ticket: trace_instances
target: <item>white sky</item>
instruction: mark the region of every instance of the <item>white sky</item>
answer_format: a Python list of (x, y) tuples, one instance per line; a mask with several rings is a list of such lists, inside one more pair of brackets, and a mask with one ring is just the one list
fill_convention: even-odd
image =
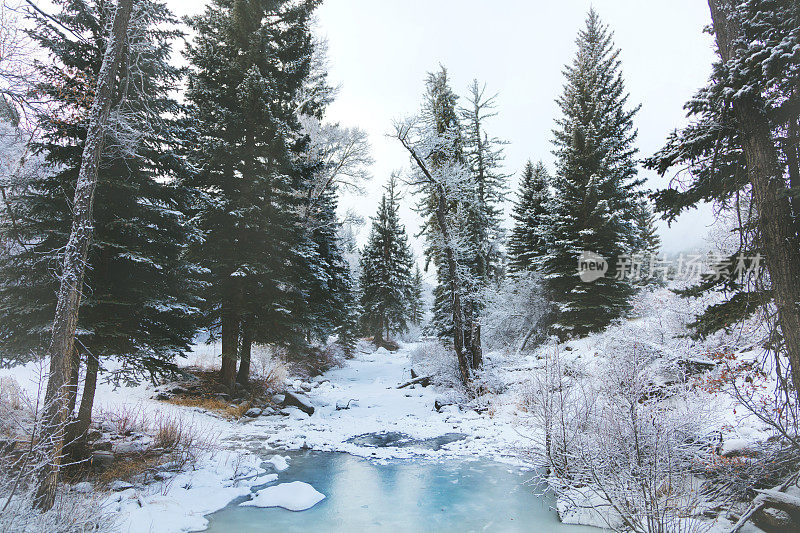
[[(319, 33), (329, 40), (330, 81), (342, 86), (337, 100), (329, 109), (326, 119), (348, 126), (357, 126), (369, 132), (375, 159), (374, 178), (365, 197), (345, 198), (342, 203), (366, 218), (374, 213), (384, 184), (392, 170), (409, 168), (408, 156), (399, 145), (385, 135), (391, 131), (393, 120), (415, 113), (421, 105), (426, 73), (444, 65), (448, 68), (454, 90), (462, 96), (473, 78), (487, 84), (487, 93), (499, 93), (497, 115), (488, 125), (489, 133), (511, 142), (506, 148), (506, 171), (517, 175), (528, 158), (544, 161), (551, 173), (554, 167), (551, 142), (554, 119), (560, 115), (555, 102), (563, 87), (562, 69), (576, 54), (574, 41), (592, 1), (580, 0), (327, 0), (317, 12)], [(592, 3), (603, 21), (610, 25), (621, 53), (622, 67), (632, 105), (643, 104), (636, 119), (640, 157), (649, 156), (662, 146), (669, 132), (685, 122), (682, 106), (707, 79), (713, 59), (712, 38), (702, 30), (711, 20), (706, 2), (695, 0), (596, 0)], [(709, 208), (685, 216), (670, 228), (661, 228), (664, 251), (670, 254), (702, 245), (712, 219)], [(179, 15), (200, 12), (203, 3), (186, 0), (167, 0), (171, 8)], [(410, 234), (417, 232), (417, 217), (408, 209), (414, 199), (406, 194), (402, 215)], [(650, 188), (665, 186), (665, 181), (647, 171)], [(516, 189), (516, 175), (511, 182), (512, 194)], [(363, 228), (359, 239), (364, 242), (367, 231)]]

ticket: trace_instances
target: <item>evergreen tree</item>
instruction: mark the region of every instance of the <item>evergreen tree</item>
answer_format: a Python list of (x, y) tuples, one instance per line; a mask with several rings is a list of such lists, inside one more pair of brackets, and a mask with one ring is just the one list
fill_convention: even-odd
[(360, 282), (363, 329), (370, 335), (374, 337), (376, 345), (380, 346), (388, 336), (405, 331), (411, 318), (409, 310), (413, 294), (413, 288), (411, 270), (413, 260), (405, 229), (399, 221), (395, 177), (391, 176), (373, 222), (369, 240), (362, 254), (361, 265), (362, 272)]
[[(553, 181), (554, 193), (543, 227), (549, 253), (540, 260), (549, 296), (558, 306), (553, 331), (561, 337), (584, 334), (602, 329), (629, 309), (629, 300), (634, 291), (628, 279), (617, 279), (615, 267), (619, 259), (634, 252), (637, 237), (636, 212), (640, 195), (635, 189), (641, 184), (636, 175), (633, 118), (638, 108), (626, 109), (628, 99), (620, 72), (619, 51), (614, 48), (612, 35), (591, 9), (584, 28), (577, 37), (578, 51), (575, 61), (564, 70), (567, 80), (563, 94), (558, 101), (563, 114), (555, 134), (555, 153), (558, 157), (557, 172)], [(578, 258), (583, 251), (597, 253), (609, 262), (609, 273), (594, 282), (583, 282), (577, 275)]]
[(650, 285), (659, 283), (664, 280), (657, 278), (660, 274), (653, 269), (661, 248), (661, 241), (655, 225), (655, 214), (650, 204), (646, 199), (642, 199), (639, 203), (636, 213), (636, 225), (638, 233), (636, 245), (636, 256), (641, 265), (640, 278), (637, 282), (641, 285)]
[(424, 292), (422, 273), (418, 265), (416, 265), (413, 278), (412, 279), (412, 286), (411, 295), (409, 303), (409, 318), (411, 323), (416, 326), (420, 326), (424, 318), (425, 308), (423, 290)]
[[(153, 373), (174, 369), (173, 359), (186, 350), (198, 327), (198, 277), (194, 267), (183, 259), (183, 249), (192, 235), (183, 213), (190, 194), (176, 181), (184, 169), (174, 151), (179, 130), (172, 118), (179, 107), (169, 94), (180, 80), (180, 71), (168, 64), (171, 43), (181, 34), (173, 28), (177, 22), (164, 5), (150, 0), (141, 0), (135, 7), (119, 81), (112, 109), (113, 128), (106, 135), (95, 196), (93, 239), (89, 250), (75, 346), (88, 367), (80, 413), (82, 429), (88, 428), (101, 358), (116, 358), (121, 364), (116, 376), (136, 381), (142, 372)], [(15, 244), (0, 259), (0, 340), (4, 352), (22, 359), (43, 353), (48, 344), (55, 313), (60, 258), (72, 225), (72, 205), (86, 134), (91, 90), (103, 60), (109, 12), (105, 4), (65, 1), (53, 19), (37, 16), (30, 36), (49, 53), (52, 61), (41, 66), (43, 81), (35, 88), (39, 95), (53, 104), (53, 113), (37, 117), (42, 136), (36, 148), (46, 164), (8, 202), (9, 217), (3, 219), (3, 232)], [(73, 388), (70, 411), (74, 410), (78, 364), (70, 381)]]
[(534, 269), (538, 259), (544, 256), (547, 250), (546, 244), (540, 227), (546, 214), (550, 198), (549, 183), (551, 179), (541, 161), (534, 166), (532, 162), (528, 161), (523, 172), (519, 190), (512, 215), (515, 222), (508, 244), (509, 260), (509, 269), (515, 272), (529, 271)]
[[(312, 277), (316, 245), (301, 218), (300, 213), (309, 175), (299, 160), (307, 142), (302, 136), (297, 112), (318, 113), (313, 99), (301, 103), (298, 98), (308, 87), (313, 49), (309, 23), (318, 1), (214, 0), (203, 14), (189, 20), (197, 36), (186, 52), (191, 68), (186, 98), (189, 103), (187, 119), (195, 134), (189, 141), (189, 159), (197, 170), (188, 182), (205, 194), (195, 216), (205, 239), (191, 250), (194, 258), (209, 272), (210, 282), (206, 297), (208, 322), (222, 331), (222, 383), (233, 386), (240, 342), (245, 359), (253, 342), (303, 346), (313, 313), (309, 311), (307, 293)], [(246, 380), (248, 371), (239, 372), (239, 380)]]
[[(168, 95), (180, 78), (180, 72), (168, 64), (171, 43), (179, 34), (176, 30), (161, 29), (177, 22), (163, 4), (140, 1), (129, 46), (137, 56), (123, 67), (114, 112), (117, 124), (106, 141), (95, 204), (94, 235), (79, 322), (78, 344), (87, 352), (101, 356), (125, 356), (121, 362), (156, 370), (159, 362), (168, 362), (184, 349), (195, 332), (195, 296), (193, 267), (181, 259), (181, 249), (191, 235), (180, 211), (187, 202), (188, 192), (171, 180), (182, 168), (171, 147), (175, 145), (176, 125), (166, 117), (178, 111), (176, 102)], [(105, 28), (110, 14), (101, 3), (63, 2), (56, 21), (86, 39), (68, 40), (59, 25), (49, 19), (37, 18), (32, 37), (51, 55), (53, 62), (42, 67), (44, 81), (36, 90), (58, 107), (54, 113), (38, 117), (43, 139), (37, 147), (49, 167), (21, 193), (8, 201), (16, 222), (3, 230), (18, 243), (15, 253), (2, 259), (2, 322), (4, 349), (23, 356), (46, 345), (53, 317), (58, 281), (53, 273), (71, 227), (70, 201), (80, 165), (89, 101), (81, 97), (97, 74), (105, 47)]]
[(494, 111), (496, 96), (489, 97), (485, 96), (485, 87), (481, 88), (477, 80), (473, 80), (469, 88), (468, 105), (461, 109), (461, 113), (465, 158), (469, 167), (474, 189), (475, 197), (468, 210), (468, 222), (476, 253), (472, 263), (472, 269), (481, 286), (485, 286), (491, 279), (497, 279), (501, 261), (500, 244), (503, 238), (502, 213), (500, 206), (506, 198), (508, 176), (501, 172), (501, 166), (504, 159), (503, 147), (506, 143), (487, 134), (485, 122), (498, 114)]
[[(689, 298), (712, 292), (719, 293), (721, 301), (707, 308), (692, 324), (695, 336), (703, 337), (733, 326), (774, 302), (776, 294), (797, 302), (791, 294), (796, 288), (800, 227), (800, 115), (796, 102), (797, 84), (800, 61), (791, 51), (800, 48), (800, 6), (792, 0), (749, 0), (735, 5), (712, 2), (712, 14), (717, 13), (721, 32), (717, 35), (719, 59), (714, 65), (709, 81), (685, 106), (690, 124), (671, 134), (663, 148), (645, 162), (645, 166), (664, 176), (675, 168), (681, 169), (681, 187), (659, 190), (652, 194), (657, 212), (669, 222), (702, 202), (710, 202), (732, 211), (739, 244), (717, 265), (734, 274), (742, 258), (767, 257), (767, 268), (795, 269), (794, 276), (783, 274), (774, 279), (791, 280), (781, 288), (772, 288), (773, 274), (763, 267), (746, 275), (712, 276), (678, 293)], [(757, 128), (761, 133), (761, 155), (777, 163), (774, 168), (755, 159), (746, 149)], [(779, 320), (782, 329), (800, 315), (796, 305), (783, 305)], [(771, 200), (756, 195), (755, 187), (767, 182), (774, 188)], [(766, 245), (765, 224), (772, 235), (784, 233), (771, 253)], [(796, 330), (793, 345), (794, 359), (800, 361)], [(765, 169), (775, 173), (766, 180), (759, 173)], [(800, 362), (795, 362), (793, 375), (800, 376)], [(735, 22), (727, 29), (725, 19)]]

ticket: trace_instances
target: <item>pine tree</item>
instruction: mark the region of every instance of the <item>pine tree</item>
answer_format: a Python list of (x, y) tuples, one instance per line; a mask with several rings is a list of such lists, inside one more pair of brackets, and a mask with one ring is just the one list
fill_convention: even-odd
[(411, 318), (409, 310), (413, 294), (411, 270), (413, 260), (405, 229), (399, 221), (396, 188), (396, 178), (391, 176), (373, 222), (369, 240), (362, 254), (360, 287), (361, 291), (362, 322), (365, 332), (374, 337), (376, 345), (380, 346), (388, 336), (406, 331)]
[(515, 222), (508, 244), (509, 262), (510, 270), (516, 272), (530, 271), (534, 269), (538, 259), (544, 256), (547, 250), (546, 244), (540, 227), (546, 214), (550, 199), (549, 183), (551, 179), (541, 161), (534, 166), (532, 162), (528, 161), (523, 172), (519, 190), (512, 215)]
[[(163, 4), (142, 0), (134, 9), (116, 91), (112, 95), (111, 129), (106, 133), (99, 169), (93, 212), (93, 238), (89, 247), (77, 325), (75, 362), (70, 364), (67, 413), (75, 412), (80, 356), (86, 363), (86, 378), (76, 424), (70, 426), (73, 453), (81, 453), (79, 440), (89, 427), (101, 359), (115, 358), (119, 365), (113, 377), (137, 382), (142, 375), (174, 370), (174, 358), (186, 351), (198, 327), (198, 275), (181, 254), (191, 234), (183, 212), (190, 195), (177, 181), (183, 168), (174, 151), (177, 128), (171, 117), (179, 107), (169, 94), (180, 78), (180, 71), (168, 64), (171, 42), (181, 34), (173, 28), (177, 22)], [(4, 352), (23, 358), (43, 353), (49, 343), (55, 313), (59, 263), (73, 224), (73, 203), (87, 131), (91, 91), (107, 50), (105, 30), (111, 14), (102, 3), (64, 2), (55, 18), (35, 17), (31, 37), (49, 52), (52, 62), (41, 66), (44, 81), (35, 87), (38, 94), (53, 104), (53, 113), (37, 117), (43, 139), (35, 146), (45, 164), (9, 202), (3, 230), (14, 242), (8, 254), (0, 257), (0, 335)]]
[(411, 323), (416, 326), (420, 326), (423, 320), (425, 311), (424, 297), (423, 290), (424, 292), (422, 273), (418, 265), (416, 265), (412, 281), (412, 285), (411, 295), (409, 303), (409, 318)]
[[(124, 370), (134, 373), (169, 368), (173, 358), (187, 348), (197, 328), (197, 279), (192, 266), (181, 258), (182, 249), (191, 235), (182, 213), (190, 194), (175, 181), (182, 168), (174, 153), (176, 126), (168, 117), (178, 110), (170, 92), (180, 78), (180, 71), (168, 64), (171, 43), (180, 33), (168, 28), (177, 22), (164, 5), (144, 0), (137, 5), (127, 53), (136, 55), (121, 68), (119, 87), (111, 113), (116, 125), (106, 137), (94, 207), (94, 237), (89, 253), (84, 295), (79, 316), (78, 349), (82, 356), (118, 357)], [(17, 243), (13, 254), (0, 258), (2, 337), (4, 351), (24, 357), (46, 346), (53, 318), (58, 280), (54, 274), (72, 222), (71, 207), (86, 131), (86, 116), (90, 102), (84, 98), (102, 63), (109, 12), (102, 5), (63, 1), (57, 22), (40, 17), (30, 35), (49, 53), (53, 61), (41, 67), (44, 81), (35, 89), (57, 107), (54, 113), (38, 117), (43, 139), (36, 147), (48, 166), (8, 202), (15, 222), (2, 230)], [(60, 25), (85, 38), (69, 40)]]
[[(635, 221), (639, 195), (635, 190), (641, 183), (636, 176), (633, 118), (638, 108), (626, 109), (628, 99), (620, 72), (619, 51), (614, 48), (612, 35), (591, 9), (584, 28), (577, 37), (578, 51), (575, 61), (565, 69), (567, 83), (558, 102), (563, 114), (555, 134), (555, 153), (558, 157), (557, 172), (553, 181), (554, 193), (543, 228), (549, 250), (540, 263), (545, 276), (547, 293), (558, 306), (553, 331), (562, 337), (584, 334), (602, 329), (629, 309), (633, 288), (628, 279), (617, 279), (615, 266), (619, 259), (633, 252), (637, 233)], [(584, 250), (598, 254), (609, 262), (609, 273), (594, 282), (583, 282), (577, 275), (578, 258)]]
[(496, 138), (489, 136), (486, 130), (486, 121), (495, 116), (496, 96), (487, 97), (477, 80), (473, 80), (469, 88), (468, 105), (461, 109), (461, 116), (464, 144), (464, 152), (470, 171), (475, 190), (475, 200), (468, 210), (468, 221), (476, 253), (472, 268), (481, 285), (485, 286), (490, 280), (497, 279), (500, 268), (500, 243), (503, 238), (502, 217), (503, 213), (500, 206), (506, 199), (508, 176), (502, 173), (501, 166), (504, 159), (503, 147), (506, 143)]
[[(300, 215), (308, 177), (300, 161), (304, 146), (297, 112), (318, 112), (298, 100), (308, 85), (313, 49), (309, 18), (319, 1), (214, 0), (202, 15), (189, 19), (197, 36), (186, 52), (192, 67), (186, 96), (189, 103), (187, 118), (196, 135), (189, 140), (189, 158), (197, 170), (188, 182), (205, 193), (195, 217), (205, 239), (191, 250), (194, 258), (210, 273), (210, 286), (206, 294), (208, 322), (222, 331), (222, 384), (233, 386), (240, 342), (245, 355), (254, 341), (302, 347), (312, 315), (307, 300), (316, 246)], [(239, 372), (239, 379), (246, 380), (246, 372)]]
[(800, 46), (800, 6), (794, 0), (749, 0), (737, 3), (709, 0), (719, 60), (714, 64), (710, 81), (684, 106), (691, 123), (670, 135), (665, 146), (645, 163), (663, 176), (674, 168), (687, 169), (681, 188), (670, 188), (654, 192), (655, 208), (668, 222), (704, 200), (732, 210), (740, 245), (721, 261), (728, 269), (737, 267), (740, 258), (765, 257), (766, 266), (745, 276), (712, 276), (681, 292), (683, 296), (694, 297), (710, 292), (722, 294), (722, 301), (707, 308), (692, 324), (699, 338), (733, 326), (767, 306), (773, 306), (769, 314), (775, 318), (776, 333), (786, 337), (775, 346), (776, 357), (786, 356), (792, 373), (783, 381), (800, 391), (800, 296), (797, 282), (800, 261), (800, 124), (796, 95), (800, 60), (795, 52)]
[(641, 264), (640, 279), (635, 281), (641, 285), (650, 285), (657, 284), (664, 281), (658, 278), (660, 274), (652, 269), (652, 265), (654, 265), (661, 248), (661, 241), (655, 224), (656, 218), (654, 211), (650, 204), (646, 199), (642, 199), (639, 203), (636, 213), (636, 225), (638, 233), (635, 248), (637, 261)]

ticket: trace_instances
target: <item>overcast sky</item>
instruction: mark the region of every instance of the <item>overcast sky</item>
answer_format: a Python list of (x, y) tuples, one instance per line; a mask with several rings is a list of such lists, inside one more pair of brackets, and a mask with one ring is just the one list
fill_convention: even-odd
[[(564, 83), (562, 69), (576, 54), (575, 38), (591, 4), (613, 31), (616, 44), (621, 50), (622, 69), (632, 103), (643, 105), (636, 119), (640, 157), (649, 156), (662, 146), (669, 132), (685, 122), (682, 106), (707, 79), (713, 59), (712, 38), (702, 30), (711, 21), (706, 2), (698, 0), (451, 0), (326, 0), (317, 13), (319, 33), (329, 41), (330, 81), (342, 87), (337, 100), (329, 109), (326, 119), (348, 126), (357, 126), (369, 132), (375, 159), (374, 178), (365, 197), (344, 199), (343, 205), (366, 217), (373, 215), (386, 179), (393, 170), (409, 168), (408, 156), (396, 142), (386, 136), (392, 129), (392, 120), (418, 112), (422, 99), (426, 74), (442, 65), (448, 67), (454, 91), (463, 96), (473, 77), (486, 84), (488, 93), (498, 93), (498, 115), (486, 126), (490, 134), (506, 140), (506, 171), (513, 175), (511, 189), (516, 190), (517, 176), (527, 159), (541, 160), (553, 171), (552, 129), (559, 112), (555, 103)], [(670, 229), (661, 228), (665, 252), (672, 253), (701, 245), (712, 219), (709, 208), (687, 215)], [(185, 0), (167, 0), (179, 15), (200, 11), (202, 4)], [(417, 231), (418, 220), (408, 208), (414, 200), (407, 194), (402, 214), (411, 234)], [(665, 181), (646, 171), (650, 188), (665, 186)], [(361, 231), (361, 242), (366, 238), (367, 228)]]

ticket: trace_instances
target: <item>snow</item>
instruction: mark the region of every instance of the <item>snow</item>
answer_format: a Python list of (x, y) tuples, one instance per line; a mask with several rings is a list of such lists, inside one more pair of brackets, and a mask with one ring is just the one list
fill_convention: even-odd
[(279, 455), (275, 455), (271, 458), (267, 462), (271, 463), (278, 472), (281, 472), (289, 468), (289, 464), (288, 466), (289, 457), (284, 457)]
[(298, 481), (287, 483), (283, 483), (260, 490), (256, 494), (251, 500), (241, 503), (240, 506), (268, 507), (281, 507), (293, 511), (301, 511), (309, 509), (324, 499), (325, 495), (317, 491), (310, 485), (304, 482)]
[[(546, 345), (531, 353), (490, 352), (485, 355), (486, 373), (503, 386), (482, 404), (491, 406), (489, 412), (476, 412), (472, 402), (435, 411), (435, 400), (459, 398), (455, 391), (429, 386), (396, 387), (410, 380), (412, 367), (419, 371), (411, 357), (417, 351), (426, 351), (421, 343), (406, 343), (397, 352), (371, 351), (362, 344), (353, 359), (311, 381), (286, 379), (286, 389), (306, 396), (316, 410), (312, 416), (290, 408), (291, 416), (265, 415), (242, 423), (219, 418), (201, 410), (151, 400), (154, 391), (146, 385), (116, 388), (102, 382), (97, 386), (97, 415), (126, 411), (152, 418), (158, 416), (181, 417), (205, 434), (215, 436), (216, 446), (202, 453), (194, 465), (147, 486), (136, 485), (124, 491), (102, 495), (103, 503), (119, 516), (118, 526), (121, 531), (151, 531), (155, 533), (172, 533), (203, 530), (208, 522), (205, 516), (223, 508), (236, 499), (252, 495), (253, 488), (277, 481), (296, 481), (282, 478), (288, 465), (284, 451), (306, 449), (345, 452), (380, 463), (403, 458), (444, 459), (488, 458), (510, 464), (532, 466), (522, 453), (531, 448), (535, 430), (519, 406), (531, 375), (541, 367), (543, 354), (556, 346)], [(592, 373), (603, 351), (613, 349), (619, 338), (641, 337), (663, 353), (711, 353), (714, 345), (696, 343), (683, 336), (670, 336), (694, 316), (696, 309), (665, 290), (649, 297), (643, 305), (649, 310), (642, 317), (604, 332), (557, 346), (566, 364), (581, 363), (582, 370)], [(716, 396), (708, 405), (720, 413), (717, 428), (723, 427), (723, 449), (741, 449), (766, 437), (763, 425), (723, 396)], [(380, 432), (398, 432), (417, 442), (458, 432), (468, 437), (436, 449), (421, 446), (371, 447), (351, 441), (353, 437)], [(12, 369), (0, 369), (0, 377), (12, 376), (33, 398), (47, 364), (34, 363)], [(557, 505), (565, 522), (596, 525), (603, 519), (562, 499)], [(278, 499), (274, 490), (261, 489), (249, 505)], [(205, 357), (218, 362), (200, 345), (185, 364), (199, 363)], [(279, 502), (297, 507), (294, 491)], [(741, 352), (741, 358), (754, 356), (749, 352)]]

